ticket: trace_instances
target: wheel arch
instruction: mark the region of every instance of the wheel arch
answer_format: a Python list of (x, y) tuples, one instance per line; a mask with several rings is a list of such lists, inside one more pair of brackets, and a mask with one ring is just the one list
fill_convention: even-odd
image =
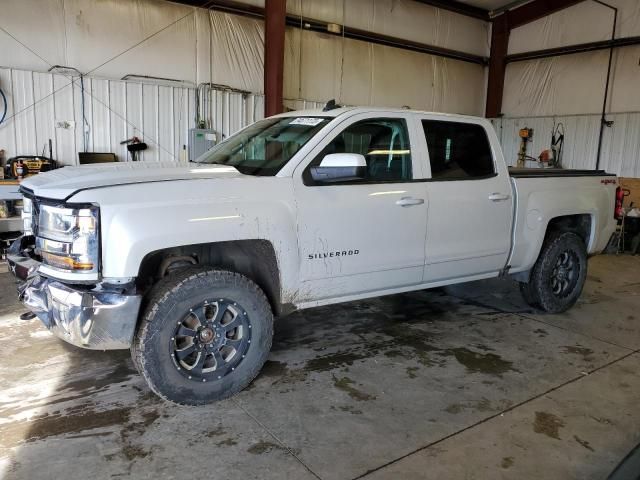
[(260, 239), (243, 240), (203, 243), (165, 248), (153, 251), (145, 255), (140, 264), (137, 279), (137, 286), (142, 291), (148, 291), (150, 287), (169, 274), (179, 268), (192, 265), (207, 266), (232, 271), (244, 275), (252, 280), (264, 291), (275, 314), (283, 314), (290, 311), (290, 307), (282, 303), (282, 293), (280, 273), (276, 252), (271, 241)]
[(528, 283), (530, 278), (531, 272), (539, 257), (545, 243), (550, 236), (557, 232), (571, 232), (577, 234), (584, 242), (587, 250), (589, 252), (594, 241), (595, 231), (595, 225), (594, 218), (592, 213), (573, 213), (571, 214), (559, 215), (549, 218), (545, 227), (544, 234), (540, 236), (539, 240), (535, 247), (535, 256), (532, 264), (529, 269), (512, 274), (514, 279), (522, 283)]
[(576, 234), (583, 240), (588, 252), (592, 243), (594, 234), (594, 228), (593, 215), (590, 213), (582, 213), (578, 214), (560, 215), (549, 219), (545, 233), (545, 240), (552, 234), (556, 232), (571, 232)]

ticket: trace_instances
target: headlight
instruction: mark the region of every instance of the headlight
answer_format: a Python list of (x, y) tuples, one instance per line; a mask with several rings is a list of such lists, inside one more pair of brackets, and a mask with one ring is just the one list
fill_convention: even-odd
[(99, 264), (98, 207), (84, 208), (70, 208), (41, 205), (38, 220), (36, 246), (44, 265), (66, 271), (76, 271), (86, 273), (97, 273)]
[(31, 199), (27, 198), (28, 197), (23, 197), (23, 213), (22, 211), (23, 230), (25, 235), (33, 235), (32, 220), (32, 215), (33, 205)]

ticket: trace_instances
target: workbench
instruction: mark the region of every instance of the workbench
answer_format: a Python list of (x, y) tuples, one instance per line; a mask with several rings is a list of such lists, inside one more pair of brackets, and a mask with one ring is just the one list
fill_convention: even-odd
[[(0, 180), (0, 201), (5, 200), (21, 200), (22, 196), (19, 192), (20, 183), (16, 180)], [(0, 233), (13, 232), (17, 232), (22, 231), (22, 220), (20, 216), (15, 216), (8, 218), (0, 218)]]

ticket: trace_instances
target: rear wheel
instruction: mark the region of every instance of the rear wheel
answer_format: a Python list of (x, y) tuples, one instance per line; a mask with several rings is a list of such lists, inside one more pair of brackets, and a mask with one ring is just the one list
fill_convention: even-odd
[(566, 311), (573, 306), (581, 294), (587, 275), (587, 252), (583, 240), (573, 232), (558, 232), (550, 235), (545, 242), (539, 257), (532, 271), (529, 283), (521, 283), (520, 288), (524, 299), (530, 305), (550, 313), (558, 313)]
[(267, 357), (271, 346), (273, 331), (273, 317), (269, 303), (260, 288), (248, 278), (233, 272), (202, 268), (188, 268), (164, 280), (155, 288), (149, 300), (132, 348), (134, 362), (152, 390), (162, 398), (179, 404), (200, 405), (229, 397), (246, 387), (259, 372)]

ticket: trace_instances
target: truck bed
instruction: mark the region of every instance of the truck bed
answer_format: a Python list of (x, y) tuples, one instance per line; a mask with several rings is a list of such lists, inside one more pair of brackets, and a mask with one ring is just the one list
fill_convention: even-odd
[(535, 178), (542, 177), (546, 178), (553, 177), (585, 177), (614, 176), (616, 175), (607, 173), (603, 170), (588, 170), (570, 169), (548, 168), (519, 168), (509, 167), (509, 176), (516, 178)]

